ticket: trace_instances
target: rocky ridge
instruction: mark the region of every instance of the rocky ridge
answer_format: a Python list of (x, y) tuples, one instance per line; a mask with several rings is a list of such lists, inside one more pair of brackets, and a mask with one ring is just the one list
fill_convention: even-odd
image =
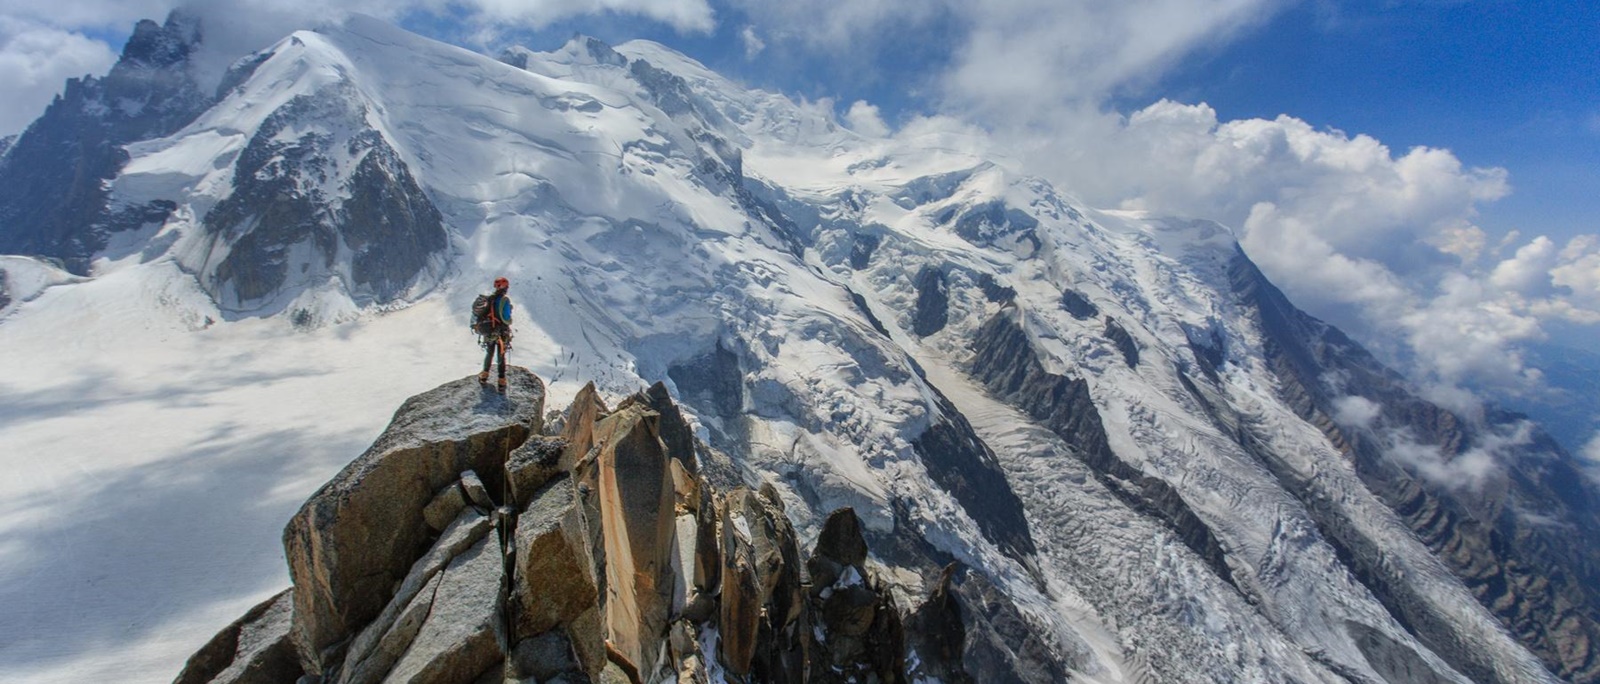
[(930, 595), (914, 600), (882, 576), (888, 570), (871, 557), (862, 521), (847, 507), (829, 514), (810, 552), (805, 554), (776, 488), (724, 482), (701, 467), (701, 459), (726, 460), (697, 440), (662, 384), (608, 407), (590, 383), (565, 411), (544, 416), (545, 385), (536, 375), (517, 367), (506, 396), (483, 388), (469, 376), (405, 401), (379, 440), (310, 498), (285, 528), (284, 540), (293, 586), (245, 613), (192, 656), (175, 683), (556, 682), (708, 682), (729, 679), (770, 682), (898, 682), (929, 678), (959, 683), (996, 675), (1010, 681), (1059, 681), (1066, 670), (1008, 599), (979, 574), (955, 563), (925, 578)]

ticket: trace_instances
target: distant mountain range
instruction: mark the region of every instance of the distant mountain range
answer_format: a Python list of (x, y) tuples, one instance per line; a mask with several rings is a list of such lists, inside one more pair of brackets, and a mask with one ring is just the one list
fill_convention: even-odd
[[(0, 252), (28, 257), (1, 259), (0, 330), (39, 313), (45, 288), (72, 288), (112, 273), (160, 288), (193, 288), (209, 303), (170, 298), (155, 303), (225, 330), (262, 317), (281, 317), (308, 331), (441, 300), (459, 313), (492, 276), (510, 273), (530, 340), (525, 361), (544, 377), (582, 376), (618, 392), (663, 381), (707, 445), (733, 456), (730, 479), (776, 489), (802, 540), (816, 539), (829, 512), (848, 505), (859, 515), (875, 564), (919, 601), (954, 559), (991, 582), (1042, 644), (1009, 671), (1021, 681), (1046, 681), (1050, 671), (1098, 682), (1600, 682), (1600, 490), (1569, 451), (1582, 410), (1553, 424), (1559, 439), (1518, 415), (1461, 416), (1430, 402), (1340, 331), (1302, 312), (1262, 275), (1225, 227), (1206, 221), (1092, 209), (950, 132), (873, 139), (840, 126), (829, 112), (738, 85), (669, 48), (642, 40), (613, 47), (581, 35), (552, 53), (513, 48), (496, 60), (359, 16), (336, 28), (297, 32), (236, 64), (216, 89), (195, 82), (187, 63), (206, 27), (180, 13), (161, 24), (141, 22), (109, 75), (73, 81), (43, 115), (0, 154)], [(1593, 397), (1593, 374), (1570, 388)], [(1553, 358), (1592, 369), (1594, 358)]]

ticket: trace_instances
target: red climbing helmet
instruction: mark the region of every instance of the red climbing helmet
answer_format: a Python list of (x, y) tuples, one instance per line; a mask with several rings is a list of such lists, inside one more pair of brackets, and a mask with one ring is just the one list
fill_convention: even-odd
[(509, 281), (504, 277), (497, 277), (493, 282), (494, 289), (509, 289)]

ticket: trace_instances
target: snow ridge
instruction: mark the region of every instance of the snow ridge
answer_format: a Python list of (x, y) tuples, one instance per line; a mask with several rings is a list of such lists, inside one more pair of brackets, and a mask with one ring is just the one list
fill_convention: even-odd
[[(40, 364), (0, 384), (25, 399), (0, 401), (0, 437), (31, 453), (84, 423), (24, 424), (37, 395), (64, 390), (45, 340), (70, 327), (108, 336), (134, 324), (127, 351), (95, 349), (123, 372), (153, 352), (158, 372), (188, 373), (199, 341), (244, 349), (236, 379), (278, 363), (301, 369), (239, 394), (236, 410), (261, 412), (260, 426), (241, 426), (233, 412), (187, 407), (186, 419), (219, 434), (270, 435), (299, 413), (262, 408), (294, 391), (311, 414), (338, 413), (339, 446), (375, 429), (360, 422), (476, 360), (465, 328), (466, 304), (493, 276), (509, 276), (518, 314), (514, 359), (550, 381), (553, 405), (587, 379), (617, 397), (662, 380), (681, 399), (702, 439), (732, 456), (737, 477), (774, 484), (807, 545), (829, 510), (852, 506), (908, 596), (952, 559), (993, 581), (1046, 635), (1054, 656), (1084, 681), (1397, 681), (1557, 681), (1365, 484), (1341, 451), (1283, 400), (1267, 333), (1234, 293), (1229, 271), (1241, 254), (1229, 230), (1213, 223), (1087, 208), (954, 131), (928, 130), (870, 139), (837, 125), (831, 112), (740, 86), (662, 45), (637, 40), (614, 48), (582, 35), (552, 53), (513, 48), (496, 61), (358, 16), (339, 28), (294, 33), (266, 52), (218, 104), (173, 135), (129, 145), (130, 161), (111, 187), (118, 203), (172, 202), (171, 215), (96, 254), (91, 281), (76, 284), (10, 256), (1, 261), (13, 294), (45, 281), (59, 285), (0, 305), (0, 345)], [(975, 375), (979, 334), (996, 319), (1022, 331), (1009, 362), (1082, 389), (1086, 404), (1071, 420), (1043, 421)], [(1365, 538), (1381, 541), (1384, 559), (1455, 644), (1421, 638), (1351, 568), (1323, 528), (1323, 500)], [(206, 588), (207, 612), (140, 617), (149, 626), (183, 624), (192, 644), (140, 644), (140, 679), (162, 679), (227, 617), (279, 588), (274, 579)], [(335, 218), (358, 201), (358, 172), (369, 159), (383, 160), (384, 215), (436, 213), (440, 234), (390, 230), (363, 236)], [(1007, 516), (966, 496), (929, 452), (928, 434), (943, 434), (968, 475), (989, 467), (1025, 522), (1026, 545), (994, 527)], [(24, 681), (108, 671), (87, 657), (52, 662), (0, 620), (0, 659), (18, 661)], [(245, 239), (271, 227), (251, 187), (297, 194), (314, 228), (253, 247)], [(326, 446), (311, 449), (306, 474), (276, 483), (262, 530), (351, 455)], [(187, 438), (178, 429), (111, 467), (138, 473)], [(1079, 431), (1091, 415), (1120, 471), (1098, 468)], [(45, 497), (74, 463), (0, 492)], [(154, 322), (144, 326), (84, 313), (113, 302)], [(135, 409), (112, 394), (89, 417), (126, 421)], [(51, 584), (30, 569), (0, 599)], [(33, 519), (17, 509), (0, 509), (1, 530)], [(270, 451), (269, 443), (238, 446), (241, 462)], [(412, 249), (372, 252), (399, 234)], [(112, 283), (133, 284), (139, 296), (110, 295)], [(340, 391), (343, 382), (372, 383), (372, 392)], [(28, 540), (0, 554), (28, 554)]]

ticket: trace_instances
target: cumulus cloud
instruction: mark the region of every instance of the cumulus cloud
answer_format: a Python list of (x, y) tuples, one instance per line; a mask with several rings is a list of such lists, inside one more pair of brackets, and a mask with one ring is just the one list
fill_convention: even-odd
[(1491, 479), (1504, 474), (1503, 465), (1518, 448), (1531, 443), (1534, 425), (1527, 421), (1521, 421), (1498, 431), (1485, 431), (1481, 436), (1481, 443), (1465, 452), (1451, 455), (1437, 446), (1420, 443), (1407, 430), (1385, 430), (1380, 433), (1388, 455), (1432, 483), (1453, 489), (1479, 490)]
[(1600, 323), (1600, 239), (1585, 235), (1562, 245), (1544, 236), (1507, 235), (1490, 249), (1491, 237), (1474, 222), (1479, 205), (1505, 197), (1512, 189), (1504, 169), (1468, 167), (1447, 150), (1423, 147), (1397, 152), (1371, 137), (1318, 128), (1293, 117), (1220, 121), (1212, 108), (1162, 100), (1128, 115), (1079, 108), (1042, 131), (1038, 123), (1022, 129), (994, 129), (1026, 166), (1053, 179), (1091, 204), (1211, 218), (1233, 226), (1246, 252), (1299, 305), (1346, 328), (1390, 360), (1407, 360), (1410, 375), (1430, 386), (1430, 396), (1469, 414), (1475, 401), (1459, 389), (1463, 384), (1511, 392), (1529, 391), (1543, 381), (1538, 371), (1525, 364), (1522, 345), (1543, 339), (1551, 322)]
[(745, 26), (740, 33), (740, 38), (744, 48), (746, 59), (753, 59), (765, 49), (766, 45), (756, 32), (753, 26)]
[(869, 137), (886, 137), (891, 131), (882, 118), (878, 107), (867, 102), (858, 100), (852, 104), (845, 116), (845, 120), (848, 126), (856, 132)]
[(1351, 395), (1334, 400), (1335, 420), (1343, 425), (1364, 428), (1370, 428), (1381, 413), (1381, 406), (1374, 402), (1363, 397)]
[(0, 17), (0, 92), (6, 93), (5, 102), (0, 105), (0, 135), (19, 132), (40, 115), (51, 99), (61, 92), (67, 78), (104, 73), (116, 59), (116, 55), (108, 45), (75, 32), (64, 31), (26, 20)]
[(1600, 241), (1588, 235), (1563, 246), (1543, 236), (1492, 236), (1475, 222), (1479, 207), (1509, 195), (1512, 185), (1505, 169), (1469, 167), (1448, 150), (1426, 147), (1395, 151), (1371, 136), (1318, 128), (1294, 116), (1221, 122), (1210, 106), (1163, 100), (1127, 114), (1106, 108), (1112, 97), (1150, 83), (1178, 60), (1257, 25), (1285, 4), (1276, 0), (992, 0), (964, 3), (936, 0), (800, 0), (790, 3), (735, 2), (760, 24), (807, 26), (804, 33), (773, 36), (835, 51), (888, 31), (918, 31), (942, 19), (959, 26), (944, 70), (936, 76), (943, 112), (981, 125), (1028, 171), (1045, 176), (1090, 204), (1214, 219), (1234, 227), (1247, 253), (1302, 307), (1347, 329), (1426, 385), (1428, 395), (1470, 414), (1476, 401), (1463, 385), (1526, 392), (1542, 378), (1523, 362), (1522, 345), (1541, 339), (1552, 321), (1600, 324)]

